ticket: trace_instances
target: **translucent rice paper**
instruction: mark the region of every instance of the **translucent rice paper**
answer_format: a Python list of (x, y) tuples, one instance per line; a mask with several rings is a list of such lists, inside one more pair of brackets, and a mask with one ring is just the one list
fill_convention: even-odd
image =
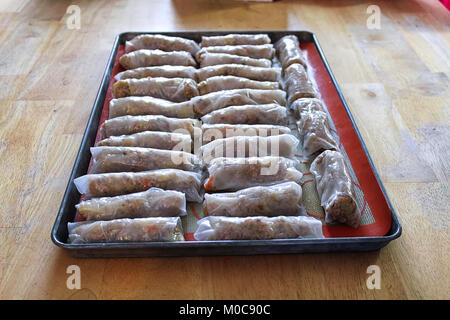
[(118, 73), (115, 77), (116, 81), (123, 80), (133, 78), (139, 79), (140, 78), (155, 77), (176, 78), (189, 78), (195, 80), (195, 74), (197, 69), (191, 66), (182, 66), (166, 65), (161, 66), (144, 67), (128, 70)]
[(201, 128), (202, 130), (202, 144), (206, 144), (216, 139), (227, 138), (237, 136), (274, 136), (284, 134), (289, 134), (292, 130), (286, 126), (258, 124), (260, 125), (234, 124), (203, 124)]
[(297, 122), (300, 136), (303, 138), (303, 154), (309, 157), (323, 150), (338, 150), (338, 143), (331, 134), (330, 128), (327, 115), (323, 112), (319, 111), (314, 111), (310, 112), (304, 111), (301, 115), (300, 121)]
[(228, 191), (235, 191), (246, 188), (261, 185), (272, 185), (284, 182), (291, 181), (301, 184), (302, 173), (295, 168), (297, 161), (285, 158), (268, 156), (266, 157), (234, 158), (217, 158), (212, 160), (207, 167), (209, 176), (204, 185), (206, 192), (212, 192), (221, 190)]
[(230, 34), (222, 36), (202, 36), (201, 45), (203, 47), (213, 46), (234, 45), (255, 45), (270, 44), (271, 40), (267, 34)]
[(243, 56), (239, 55), (224, 53), (219, 53), (207, 52), (205, 51), (197, 56), (197, 60), (201, 68), (218, 65), (231, 64), (238, 64), (250, 66), (266, 68), (271, 68), (272, 64), (271, 60), (267, 59), (260, 59)]
[(168, 36), (157, 34), (143, 34), (137, 36), (130, 40), (125, 42), (125, 51), (130, 52), (141, 49), (159, 49), (165, 51), (186, 51), (193, 55), (200, 50), (199, 46), (194, 40), (187, 39), (180, 37)]
[(198, 227), (194, 235), (195, 239), (202, 241), (203, 240), (258, 240), (281, 239), (308, 238), (324, 238), (322, 231), (322, 224), (320, 220), (306, 216), (294, 216), (288, 217), (284, 216), (274, 217), (231, 217), (211, 216), (202, 219), (198, 221)]
[(90, 174), (79, 177), (74, 180), (74, 183), (80, 193), (85, 195), (86, 199), (97, 197), (109, 197), (139, 192), (147, 190), (152, 187), (160, 188), (166, 190), (175, 190), (185, 193), (187, 201), (201, 202), (203, 198), (202, 183), (202, 175), (196, 172), (192, 172), (174, 169), (162, 169), (153, 171), (137, 172), (125, 172), (97, 174)]
[(151, 97), (163, 99), (175, 102), (181, 102), (190, 100), (191, 98), (199, 95), (197, 84), (194, 80), (186, 78), (144, 78), (142, 79), (132, 79), (120, 80), (113, 85), (112, 91), (115, 98), (119, 98), (131, 96), (151, 96)]
[(133, 96), (110, 100), (109, 119), (127, 115), (162, 115), (167, 117), (180, 118), (194, 118), (193, 104), (189, 101), (176, 103), (167, 100), (146, 96), (139, 97)]
[(114, 147), (106, 146), (104, 147), (93, 147), (90, 149), (93, 157), (92, 165), (90, 173), (126, 172), (135, 172), (170, 168), (191, 171), (195, 171), (200, 169), (200, 160), (193, 154), (181, 151), (165, 150), (148, 148), (132, 147)]
[(193, 57), (189, 52), (179, 51), (168, 52), (160, 50), (152, 50), (142, 49), (122, 55), (119, 60), (119, 64), (125, 69), (134, 69), (142, 67), (159, 66), (167, 65), (190, 66), (196, 67), (197, 64)]
[(250, 80), (246, 78), (239, 77), (233, 76), (216, 76), (203, 81), (198, 84), (198, 88), (200, 95), (223, 90), (240, 89), (254, 89), (273, 90), (280, 89), (280, 86), (278, 82), (260, 81)]
[(145, 131), (154, 131), (173, 132), (194, 135), (195, 128), (200, 128), (200, 121), (195, 119), (185, 119), (171, 118), (160, 115), (146, 115), (144, 116), (123, 116), (107, 120), (101, 126), (100, 130), (104, 138), (114, 136), (127, 135)]
[(312, 112), (317, 111), (326, 112), (323, 104), (321, 100), (316, 98), (301, 98), (296, 100), (292, 103), (290, 107), (294, 112), (295, 116), (299, 119), (301, 117), (301, 113), (304, 112)]
[(227, 157), (231, 158), (236, 157), (252, 157), (277, 156), (289, 158), (293, 158), (297, 149), (299, 142), (297, 138), (290, 134), (284, 134), (269, 137), (251, 136), (238, 136), (221, 139), (217, 139), (201, 147), (202, 161), (204, 164), (208, 164), (212, 159), (220, 157)]
[(287, 112), (286, 107), (271, 103), (273, 104), (250, 105), (232, 106), (223, 108), (212, 112), (202, 117), (201, 120), (207, 124), (264, 124), (283, 125), (287, 125), (288, 120), (287, 117)]
[(111, 136), (98, 142), (96, 146), (111, 146), (134, 147), (150, 148), (168, 150), (176, 150), (180, 151), (191, 152), (192, 139), (190, 135), (186, 134), (152, 131), (145, 131), (130, 135)]
[(306, 69), (307, 67), (306, 59), (301, 49), (300, 50), (300, 45), (298, 39), (295, 35), (288, 35), (281, 38), (275, 45), (276, 50), (279, 60), (282, 65), (283, 70), (292, 64), (297, 63), (303, 65)]
[(69, 239), (70, 243), (76, 243), (80, 244), (85, 243), (108, 242), (132, 242), (171, 241), (184, 241), (181, 220), (179, 217), (160, 217), (156, 218), (119, 219), (115, 219), (117, 220), (86, 222), (68, 223)]
[(186, 215), (186, 201), (185, 194), (177, 191), (169, 190), (164, 190), (157, 188), (151, 188), (146, 191), (112, 197), (107, 197), (97, 198), (90, 200), (83, 201), (76, 205), (79, 214), (87, 220), (110, 220), (122, 218), (136, 218), (159, 217), (165, 217), (182, 216)]
[(302, 98), (318, 98), (318, 93), (314, 86), (308, 77), (308, 75), (305, 69), (301, 64), (296, 63), (291, 65), (284, 70), (284, 76), (285, 84), (287, 92), (288, 100), (288, 104), (290, 105), (296, 100)]
[(294, 182), (288, 182), (270, 186), (258, 186), (245, 189), (232, 193), (223, 193), (205, 194), (205, 198), (203, 204), (203, 211), (205, 215), (214, 216), (229, 216), (236, 217), (259, 216), (275, 216), (284, 215), (286, 216), (306, 214), (302, 201), (302, 190), (301, 186)]
[(242, 77), (253, 80), (262, 81), (278, 81), (281, 76), (281, 68), (256, 67), (238, 64), (220, 64), (222, 65), (217, 65), (205, 67), (196, 70), (196, 78), (197, 82), (203, 81), (211, 77), (218, 76), (233, 76)]
[(321, 204), (325, 211), (326, 215), (326, 221), (329, 222), (335, 220), (348, 225), (354, 228), (358, 227), (360, 223), (360, 213), (357, 207), (352, 181), (343, 156), (340, 152), (327, 150), (320, 154), (311, 164), (311, 172), (315, 175), (317, 190), (321, 200)]
[(194, 106), (194, 111), (202, 116), (216, 110), (224, 108), (229, 106), (246, 105), (268, 104), (275, 103), (284, 106), (286, 103), (286, 93), (281, 90), (271, 90), (249, 89), (236, 89), (234, 90), (227, 90), (214, 92), (204, 95), (195, 97), (191, 100)]
[(213, 53), (223, 53), (236, 55), (240, 56), (244, 56), (257, 59), (266, 59), (271, 60), (274, 56), (275, 50), (272, 44), (265, 44), (261, 45), (233, 45), (215, 46), (205, 47), (196, 53), (196, 58), (200, 57), (200, 56), (206, 52)]

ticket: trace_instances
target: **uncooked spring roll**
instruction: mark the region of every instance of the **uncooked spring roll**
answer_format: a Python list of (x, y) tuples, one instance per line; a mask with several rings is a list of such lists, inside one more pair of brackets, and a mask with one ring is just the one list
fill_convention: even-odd
[(284, 70), (284, 79), (285, 81), (289, 106), (296, 100), (302, 98), (314, 98), (318, 97), (318, 94), (312, 83), (309, 79), (307, 73), (305, 69), (301, 64), (296, 63), (289, 66), (289, 67)]
[(130, 96), (152, 96), (152, 97), (164, 99), (175, 102), (181, 102), (190, 100), (193, 97), (199, 95), (197, 84), (194, 80), (186, 78), (144, 78), (142, 79), (131, 79), (121, 80), (115, 83), (112, 89), (114, 98), (118, 98)]
[(202, 144), (205, 144), (217, 139), (227, 138), (237, 136), (274, 136), (283, 134), (287, 134), (291, 132), (290, 128), (284, 126), (272, 125), (253, 125), (239, 124), (235, 125), (227, 124), (205, 124), (201, 126), (202, 132)]
[(194, 129), (200, 127), (200, 121), (193, 119), (185, 119), (171, 118), (159, 115), (146, 115), (144, 116), (124, 116), (106, 120), (102, 125), (100, 129), (104, 138), (112, 136), (128, 135), (144, 131), (153, 131), (174, 132), (190, 134), (192, 136), (194, 133)]
[(262, 105), (254, 105), (232, 106), (214, 111), (202, 117), (201, 119), (203, 123), (212, 124), (222, 123), (231, 124), (264, 124), (287, 125), (287, 112), (286, 108), (277, 104), (264, 104)]
[(215, 46), (232, 45), (255, 45), (270, 44), (271, 40), (267, 34), (227, 34), (229, 35), (217, 36), (202, 36), (201, 45), (203, 47)]
[(165, 51), (185, 51), (190, 53), (193, 55), (200, 50), (199, 46), (196, 42), (192, 40), (179, 37), (169, 36), (157, 34), (143, 34), (137, 36), (130, 40), (125, 42), (125, 48), (126, 52), (130, 52), (141, 49), (152, 49), (150, 50), (159, 49)]
[(197, 64), (192, 55), (188, 52), (181, 51), (167, 52), (159, 50), (152, 50), (142, 49), (125, 54), (120, 57), (119, 63), (123, 68), (128, 69), (134, 69), (142, 67), (158, 66), (167, 65), (192, 66), (196, 66)]
[(281, 239), (308, 238), (324, 238), (322, 231), (322, 224), (320, 220), (306, 216), (295, 216), (287, 217), (283, 216), (275, 217), (231, 217), (211, 216), (202, 219), (198, 221), (198, 227), (194, 235), (195, 239), (200, 241), (207, 240), (258, 240)]
[(261, 45), (239, 45), (233, 46), (229, 45), (221, 46), (212, 46), (203, 48), (196, 53), (196, 58), (201, 56), (204, 52), (217, 53), (223, 53), (249, 57), (259, 59), (266, 59), (271, 60), (274, 56), (275, 50), (272, 44), (265, 44)]
[(321, 100), (320, 100), (316, 98), (302, 98), (295, 100), (290, 106), (297, 118), (300, 118), (302, 112), (307, 112), (318, 111), (325, 112), (325, 108)]
[(236, 217), (259, 216), (280, 216), (278, 215), (288, 216), (306, 214), (302, 201), (302, 190), (301, 186), (294, 182), (288, 182), (270, 186), (258, 186), (245, 189), (232, 193), (223, 193), (205, 194), (205, 198), (203, 204), (203, 211), (205, 215), (214, 216), (229, 216)]
[(268, 156), (266, 157), (237, 158), (218, 158), (214, 159), (209, 163), (208, 168), (209, 176), (204, 185), (206, 191), (211, 192), (222, 190), (234, 191), (250, 187), (261, 185), (272, 185), (284, 182), (291, 181), (301, 184), (302, 173), (295, 168), (297, 161), (285, 158)]
[(117, 81), (131, 78), (135, 78), (137, 79), (141, 78), (154, 77), (177, 78), (189, 78), (195, 80), (195, 74), (197, 69), (191, 66), (162, 65), (164, 66), (143, 67), (129, 70), (118, 73), (115, 77)]
[(230, 106), (266, 104), (276, 103), (283, 106), (286, 104), (286, 93), (282, 90), (271, 90), (249, 89), (237, 89), (233, 90), (227, 90), (214, 92), (201, 96), (194, 97), (192, 100), (194, 106), (194, 110), (197, 114), (204, 115), (213, 111)]
[(239, 77), (233, 76), (215, 76), (208, 79), (199, 83), (198, 88), (200, 95), (203, 95), (212, 92), (235, 89), (254, 89), (273, 90), (280, 89), (280, 86), (278, 82), (260, 81), (251, 80), (246, 78)]
[(169, 217), (180, 216), (186, 215), (186, 199), (184, 194), (180, 192), (171, 190), (165, 190), (157, 188), (151, 188), (146, 191), (112, 197), (104, 197), (83, 201), (76, 205), (79, 214), (87, 220), (109, 220), (125, 218)]
[(297, 138), (290, 134), (284, 134), (280, 135), (267, 137), (253, 136), (238, 136), (221, 139), (217, 139), (201, 147), (202, 161), (207, 165), (212, 159), (220, 157), (235, 158), (257, 157), (270, 156), (278, 156), (288, 158), (294, 157), (296, 149), (299, 143)]
[(186, 134), (167, 132), (149, 131), (145, 131), (130, 135), (114, 136), (101, 140), (97, 144), (97, 146), (111, 146), (134, 147), (150, 148), (166, 150), (173, 150), (189, 152), (191, 151), (192, 139), (190, 135)]
[(90, 174), (79, 177), (74, 180), (75, 185), (80, 193), (85, 195), (86, 199), (97, 197), (108, 197), (139, 192), (147, 190), (152, 187), (160, 188), (166, 190), (175, 190), (186, 194), (187, 201), (202, 202), (202, 196), (201, 187), (202, 181), (202, 177), (200, 173), (173, 169), (162, 169), (158, 170), (132, 173), (128, 172), (97, 174)]
[(177, 103), (162, 99), (146, 96), (140, 97), (130, 96), (111, 100), (109, 107), (109, 119), (127, 115), (161, 115), (176, 118), (194, 118), (193, 104), (189, 101)]
[(319, 111), (314, 111), (312, 112), (302, 112), (300, 121), (297, 121), (299, 133), (303, 140), (303, 152), (307, 157), (323, 150), (338, 150), (338, 144), (331, 133), (327, 115), (323, 112)]
[(238, 64), (224, 64), (222, 65), (218, 65), (201, 68), (196, 70), (196, 78), (197, 82), (203, 81), (211, 77), (218, 76), (233, 76), (242, 77), (253, 80), (260, 81), (272, 81), (274, 82), (279, 80), (281, 76), (281, 68), (275, 68), (257, 67)]
[(305, 57), (301, 49), (300, 50), (300, 45), (298, 39), (295, 35), (288, 35), (281, 38), (275, 45), (276, 50), (279, 60), (282, 65), (283, 69), (284, 69), (291, 65), (291, 64), (298, 63), (302, 65), (307, 69), (307, 65)]
[(270, 68), (272, 64), (271, 60), (265, 59), (261, 59), (253, 58), (231, 54), (223, 53), (203, 52), (197, 56), (197, 61), (199, 62), (200, 68), (211, 66), (227, 64), (238, 64), (257, 67)]
[(142, 242), (159, 241), (163, 242), (170, 241), (184, 241), (184, 239), (180, 217), (156, 217), (151, 218), (123, 219), (118, 219), (107, 221), (79, 222), (73, 223), (68, 223), (69, 239), (70, 243), (80, 243), (117, 242)]
[(191, 171), (199, 170), (199, 161), (195, 155), (181, 151), (163, 150), (159, 149), (134, 147), (112, 147), (106, 146), (104, 147), (93, 147), (90, 149), (93, 157), (93, 161), (90, 173), (126, 172), (135, 172), (171, 168)]
[(359, 227), (360, 221), (360, 213), (357, 207), (355, 194), (351, 178), (344, 157), (340, 152), (327, 150), (321, 153), (311, 164), (311, 172), (315, 175), (317, 190), (321, 200), (321, 204), (325, 211), (326, 215), (326, 221), (335, 220), (355, 228)]

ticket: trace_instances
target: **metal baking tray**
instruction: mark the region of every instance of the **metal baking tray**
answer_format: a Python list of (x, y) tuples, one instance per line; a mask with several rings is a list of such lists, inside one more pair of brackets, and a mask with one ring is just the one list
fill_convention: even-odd
[[(279, 254), (317, 252), (363, 251), (378, 250), (401, 235), (401, 226), (378, 175), (347, 105), (314, 34), (306, 31), (194, 31), (172, 32), (127, 32), (119, 34), (116, 38), (108, 62), (70, 177), (62, 202), (51, 233), (51, 239), (58, 246), (64, 249), (71, 255), (77, 257), (129, 257), (233, 255)], [(383, 235), (371, 236), (348, 236), (342, 235), (320, 239), (287, 239), (265, 240), (233, 240), (211, 241), (154, 242), (71, 244), (67, 242), (68, 234), (67, 223), (74, 221), (76, 213), (75, 205), (79, 202), (80, 196), (74, 184), (74, 179), (87, 173), (90, 160), (90, 148), (94, 145), (102, 112), (111, 78), (119, 47), (136, 35), (145, 33), (150, 34), (160, 34), (183, 37), (200, 42), (202, 35), (222, 35), (232, 33), (267, 33), (271, 38), (273, 43), (282, 37), (289, 34), (295, 35), (299, 38), (301, 45), (309, 45), (315, 50), (318, 62), (331, 92), (342, 107), (341, 114), (351, 130), (358, 145), (346, 151), (350, 155), (354, 152), (359, 152), (358, 156), (364, 163), (364, 170), (372, 179), (371, 184), (376, 186), (377, 190), (376, 199), (377, 205), (384, 206), (386, 214), (385, 218), (389, 219), (390, 226)]]

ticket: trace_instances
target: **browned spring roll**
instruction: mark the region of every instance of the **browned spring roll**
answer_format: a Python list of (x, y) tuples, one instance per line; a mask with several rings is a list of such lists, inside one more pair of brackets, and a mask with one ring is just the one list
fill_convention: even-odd
[(196, 68), (189, 66), (162, 65), (164, 66), (143, 67), (129, 70), (118, 73), (115, 77), (116, 81), (123, 80), (133, 78), (139, 79), (140, 78), (154, 77), (175, 78), (189, 78), (195, 80)]
[(198, 87), (200, 95), (223, 90), (240, 89), (256, 89), (271, 90), (280, 89), (280, 86), (278, 82), (258, 81), (250, 80), (245, 78), (232, 76), (218, 76), (216, 77), (211, 77), (206, 80), (199, 83)]

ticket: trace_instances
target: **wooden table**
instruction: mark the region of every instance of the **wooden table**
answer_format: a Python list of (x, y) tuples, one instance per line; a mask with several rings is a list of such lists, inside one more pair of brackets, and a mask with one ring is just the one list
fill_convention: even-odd
[[(75, 1), (81, 10), (80, 29), (69, 29), (66, 22), (73, 16), (65, 11), (74, 1), (3, 1), (0, 5), (0, 193), (0, 298), (77, 299), (139, 298), (154, 299), (220, 299), (224, 298), (255, 299), (356, 299), (450, 298), (449, 237), (450, 115), (450, 14), (437, 0), (421, 1), (281, 1), (273, 3), (247, 3), (235, 1), (105, 1)], [(354, 116), (403, 226), (403, 236), (378, 252), (334, 254), (311, 254), (268, 256), (75, 260), (50, 241), (50, 232), (65, 189), (115, 36), (120, 32), (135, 30), (214, 30), (257, 29), (303, 29), (315, 32)], [(66, 285), (68, 265), (78, 265), (81, 270), (81, 290), (69, 290)], [(381, 271), (381, 290), (369, 290), (366, 285), (368, 265), (378, 265)], [(377, 4), (381, 11), (380, 30), (367, 29), (367, 7)]]

